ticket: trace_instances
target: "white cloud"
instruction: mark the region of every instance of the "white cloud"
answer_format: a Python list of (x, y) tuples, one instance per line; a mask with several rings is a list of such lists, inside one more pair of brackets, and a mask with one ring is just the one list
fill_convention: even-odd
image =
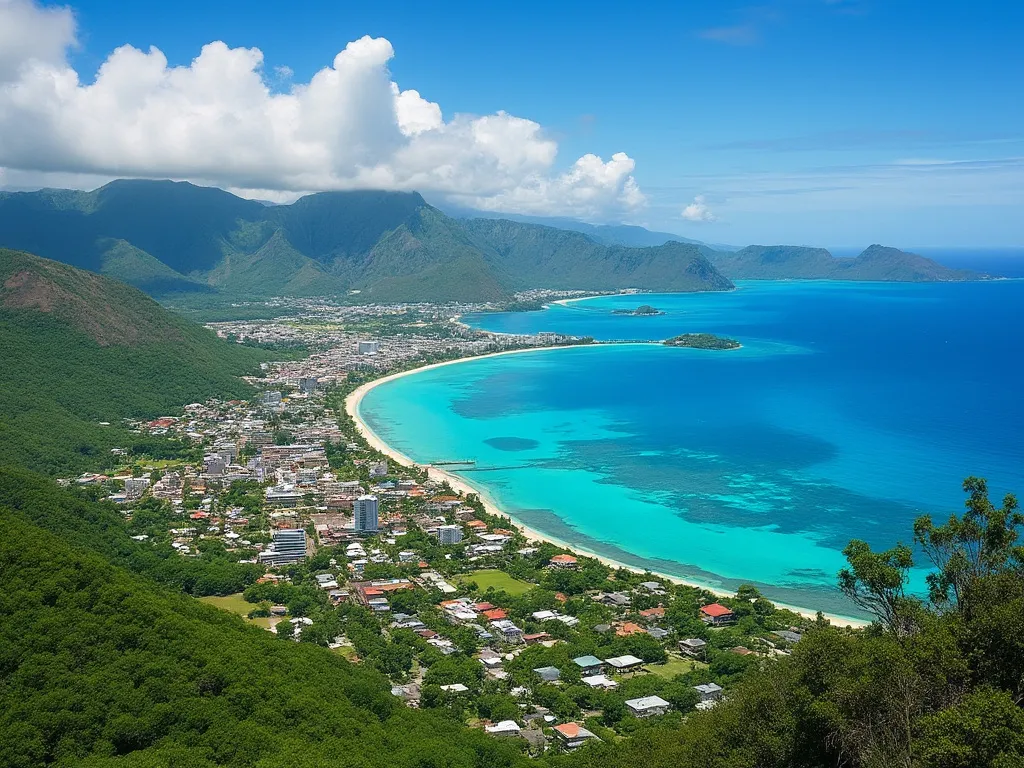
[(54, 65), (63, 65), (66, 49), (75, 43), (75, 19), (70, 9), (62, 7), (40, 8), (28, 0), (0, 0), (0, 85), (15, 80), (23, 66), (32, 61), (44, 62)]
[(685, 207), (681, 213), (682, 218), (692, 222), (711, 222), (716, 220), (716, 217), (706, 204), (704, 195), (697, 195), (690, 204)]
[(395, 52), (387, 39), (364, 37), (351, 43), (307, 82), (289, 84), (287, 92), (277, 92), (288, 68), (278, 67), (265, 77), (262, 52), (255, 48), (230, 48), (222, 42), (210, 42), (188, 66), (170, 66), (161, 50), (122, 46), (111, 53), (90, 83), (66, 63), (63, 52), (75, 42), (74, 17), (67, 9), (45, 10), (25, 0), (0, 0), (0, 177), (168, 177), (263, 193), (278, 198), (327, 189), (380, 188), (436, 193), (466, 205), (495, 210), (598, 217), (633, 210), (645, 202), (633, 176), (634, 160), (620, 152), (607, 161), (587, 153), (562, 173), (556, 170), (557, 146), (538, 123), (502, 112), (481, 116), (457, 114), (445, 121), (441, 107), (414, 90), (402, 90), (391, 79), (388, 64)]

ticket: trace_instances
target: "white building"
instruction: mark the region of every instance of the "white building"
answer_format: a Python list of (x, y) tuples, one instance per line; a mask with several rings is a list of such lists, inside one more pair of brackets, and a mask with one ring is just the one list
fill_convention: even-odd
[(456, 544), (462, 541), (463, 537), (463, 532), (461, 526), (455, 525), (443, 525), (438, 527), (438, 538), (441, 545), (447, 545)]
[(625, 701), (626, 706), (633, 715), (639, 718), (661, 715), (665, 714), (671, 707), (670, 703), (658, 696), (654, 695)]
[(353, 502), (354, 529), (358, 532), (376, 532), (379, 526), (378, 509), (378, 500), (376, 496), (370, 495), (362, 495)]
[(519, 725), (511, 720), (507, 720), (494, 724), (485, 726), (485, 732), (495, 736), (518, 736), (521, 730)]
[(359, 341), (357, 347), (358, 354), (364, 354), (371, 355), (379, 352), (380, 342), (376, 341)]
[(722, 698), (723, 688), (715, 683), (708, 683), (695, 686), (693, 687), (700, 695), (702, 702), (711, 701), (717, 701)]
[(273, 540), (269, 549), (259, 554), (259, 560), (275, 565), (298, 562), (306, 558), (306, 535), (304, 530), (300, 528), (292, 529), (278, 529), (273, 531)]

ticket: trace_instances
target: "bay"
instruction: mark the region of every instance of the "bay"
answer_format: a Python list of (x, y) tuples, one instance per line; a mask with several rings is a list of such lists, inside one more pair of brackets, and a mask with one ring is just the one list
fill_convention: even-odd
[[(912, 519), (925, 512), (941, 516), (963, 509), (962, 478), (972, 474), (988, 478), (995, 499), (1012, 490), (1024, 492), (1024, 410), (1020, 394), (1024, 360), (1024, 280), (947, 284), (898, 284), (819, 282), (746, 282), (730, 293), (616, 296), (559, 304), (542, 311), (466, 316), (465, 323), (502, 333), (554, 331), (606, 339), (662, 339), (685, 332), (710, 332), (740, 340), (742, 350), (708, 351), (649, 345), (602, 345), (483, 358), (405, 376), (372, 389), (360, 404), (360, 415), (385, 442), (419, 462), (475, 458), (475, 469), (457, 471), (515, 518), (541, 532), (602, 555), (728, 590), (749, 582), (777, 601), (849, 615), (860, 615), (835, 590), (835, 574), (843, 564), (841, 550), (852, 537), (879, 547), (910, 540)], [(613, 312), (651, 303), (665, 314), (640, 318)], [(923, 570), (914, 572), (913, 588), (923, 589)]]

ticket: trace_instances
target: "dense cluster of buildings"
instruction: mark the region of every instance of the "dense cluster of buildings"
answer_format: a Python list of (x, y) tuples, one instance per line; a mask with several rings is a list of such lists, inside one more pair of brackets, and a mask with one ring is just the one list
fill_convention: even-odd
[[(574, 606), (559, 594), (558, 602), (537, 610), (519, 610), (471, 586), (473, 573), (494, 572), (541, 557), (534, 569), (545, 578), (582, 576), (583, 559), (562, 550), (543, 555), (517, 531), (502, 526), (438, 483), (389, 465), (342, 426), (328, 405), (328, 389), (357, 369), (386, 370), (433, 355), (474, 354), (517, 346), (565, 343), (568, 339), (548, 334), (527, 337), (480, 334), (452, 321), (452, 311), (473, 311), (483, 307), (340, 307), (318, 301), (309, 304), (301, 323), (284, 320), (213, 324), (220, 335), (269, 343), (305, 344), (315, 351), (307, 359), (266, 365), (259, 395), (251, 400), (188, 405), (182, 413), (134, 425), (140, 432), (179, 438), (201, 449), (202, 461), (118, 477), (124, 488), (114, 495), (130, 517), (133, 506), (148, 498), (166, 501), (176, 514), (164, 535), (182, 556), (200, 556), (202, 540), (221, 540), (225, 549), (267, 569), (262, 581), (279, 582), (323, 548), (330, 548), (330, 564), (307, 575), (332, 607), (348, 601), (365, 607), (384, 635), (401, 630), (415, 633), (426, 646), (446, 657), (464, 651), (466, 635), (474, 640), (482, 676), (519, 701), (521, 716), (481, 724), (494, 737), (526, 737), (534, 748), (576, 749), (599, 736), (584, 726), (584, 717), (560, 718), (533, 699), (533, 687), (513, 684), (517, 658), (583, 637), (625, 642), (640, 635), (679, 663), (701, 669), (720, 649), (711, 638), (738, 623), (734, 609), (706, 599), (697, 613), (692, 637), (679, 633), (665, 620), (673, 589), (661, 579), (635, 583), (609, 582), (578, 597)], [(534, 686), (564, 687), (567, 677), (601, 695), (630, 690), (629, 680), (652, 672), (639, 654), (596, 652), (528, 668)], [(784, 652), (801, 638), (792, 627), (765, 639), (727, 649), (739, 655)], [(639, 719), (666, 715), (674, 706), (656, 693), (625, 698), (626, 713)], [(411, 706), (420, 705), (426, 671), (421, 663), (415, 675), (393, 677), (394, 693)], [(723, 686), (706, 677), (692, 687), (698, 709), (711, 708), (725, 695)], [(289, 616), (287, 606), (273, 605), (267, 627), (289, 620), (296, 638), (316, 622), (307, 616)], [(361, 319), (392, 318), (400, 332), (378, 337), (350, 328)], [(445, 696), (470, 696), (470, 688), (462, 682), (441, 685)], [(581, 621), (580, 604), (600, 611), (606, 622)], [(408, 325), (443, 322), (445, 333), (422, 333)], [(410, 609), (410, 594), (429, 597), (429, 611)], [(352, 647), (343, 635), (328, 646), (335, 649)], [(554, 297), (523, 296), (524, 302)], [(100, 482), (94, 475), (79, 482)]]

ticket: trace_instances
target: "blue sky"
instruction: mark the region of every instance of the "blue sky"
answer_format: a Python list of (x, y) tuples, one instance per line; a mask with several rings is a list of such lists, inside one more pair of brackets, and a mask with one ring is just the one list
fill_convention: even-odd
[[(845, 247), (881, 242), (904, 246), (1024, 245), (1024, 6), (1015, 2), (930, 3), (871, 0), (779, 0), (760, 3), (478, 3), (230, 2), (122, 3), (85, 0), (73, 4), (77, 35), (66, 62), (88, 83), (116, 46), (159, 47), (171, 66), (188, 66), (205, 44), (219, 39), (231, 47), (258, 47), (263, 54), (262, 72), (277, 91), (308, 80), (350, 42), (366, 35), (390, 40), (395, 56), (386, 64), (395, 82), (440, 106), (445, 122), (460, 113), (487, 115), (500, 111), (536, 122), (558, 148), (550, 174), (564, 173), (583, 155), (627, 154), (644, 203), (580, 211), (587, 219), (628, 221), (716, 242), (792, 242)], [(514, 206), (509, 196), (495, 199), (491, 207)]]

